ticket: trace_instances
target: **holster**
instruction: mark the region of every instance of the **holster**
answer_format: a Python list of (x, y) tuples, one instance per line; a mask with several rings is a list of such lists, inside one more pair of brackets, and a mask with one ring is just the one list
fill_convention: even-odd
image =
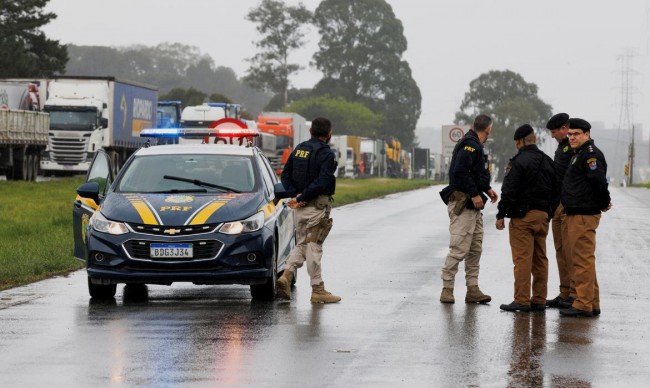
[(467, 200), (469, 199), (469, 195), (463, 192), (459, 191), (455, 191), (451, 194), (450, 199), (454, 206), (453, 211), (455, 215), (460, 215), (466, 207)]
[(307, 229), (307, 234), (305, 240), (306, 243), (314, 242), (320, 245), (322, 245), (329, 233), (332, 228), (333, 224), (333, 219), (326, 216), (320, 220), (319, 223), (314, 226)]

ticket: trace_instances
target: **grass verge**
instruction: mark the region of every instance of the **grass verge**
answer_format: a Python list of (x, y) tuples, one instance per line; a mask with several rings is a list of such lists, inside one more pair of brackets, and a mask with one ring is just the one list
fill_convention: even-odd
[[(0, 290), (22, 285), (82, 268), (82, 264), (73, 258), (72, 208), (76, 189), (83, 181), (83, 176), (44, 182), (0, 181), (0, 251)], [(436, 183), (432, 181), (374, 178), (357, 180), (345, 179), (338, 180), (334, 206), (340, 206), (393, 193), (426, 187)]]

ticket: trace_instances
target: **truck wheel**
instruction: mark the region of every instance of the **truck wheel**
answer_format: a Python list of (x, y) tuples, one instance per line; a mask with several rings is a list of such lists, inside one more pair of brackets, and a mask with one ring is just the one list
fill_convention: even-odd
[(93, 284), (93, 283), (90, 277), (88, 277), (88, 288), (90, 296), (94, 299), (98, 299), (102, 300), (114, 298), (116, 291), (116, 284), (103, 285), (97, 284)]
[(37, 155), (33, 155), (32, 164), (32, 171), (33, 181), (36, 181), (38, 176), (40, 175), (40, 156), (36, 154)]
[(23, 160), (23, 180), (26, 181), (32, 181), (33, 179), (33, 172), (32, 168), (33, 162), (33, 157), (30, 153), (26, 153)]

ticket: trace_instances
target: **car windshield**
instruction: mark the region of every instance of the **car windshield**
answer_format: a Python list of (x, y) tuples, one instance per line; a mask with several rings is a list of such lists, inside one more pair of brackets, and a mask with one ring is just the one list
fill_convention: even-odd
[(251, 158), (244, 156), (197, 154), (188, 155), (177, 154), (173, 155), (162, 155), (140, 156), (133, 159), (124, 172), (115, 191), (124, 192), (153, 193), (198, 192), (249, 192), (253, 190), (255, 185), (252, 162)]

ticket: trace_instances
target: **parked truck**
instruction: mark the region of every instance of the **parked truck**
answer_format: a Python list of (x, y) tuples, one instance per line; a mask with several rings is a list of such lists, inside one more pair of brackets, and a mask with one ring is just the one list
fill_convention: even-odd
[(113, 167), (116, 173), (123, 163), (134, 151), (148, 140), (139, 136), (140, 131), (145, 128), (153, 128), (156, 124), (157, 91), (154, 87), (129, 81), (119, 80), (113, 77), (90, 77), (58, 76), (49, 81), (47, 100), (43, 109), (50, 114), (50, 128), (47, 148), (41, 155), (40, 168), (47, 172), (87, 172), (95, 152), (100, 149), (105, 150), (111, 159)]
[(271, 134), (276, 136), (276, 150), (266, 154), (277, 174), (279, 174), (288, 159), (293, 148), (300, 143), (307, 140), (311, 137), (307, 120), (299, 114), (291, 112), (262, 112), (257, 118), (257, 127), (262, 133)]
[(39, 163), (40, 153), (46, 148), (49, 125), (49, 116), (45, 113), (40, 112), (44, 102), (46, 91), (46, 81), (42, 80), (0, 80), (0, 173), (4, 173), (8, 180), (21, 180), (34, 181), (39, 174)]
[(157, 101), (157, 128), (179, 128), (181, 123), (182, 101)]
[[(205, 103), (201, 105), (192, 106), (188, 106), (183, 109), (181, 115), (180, 127), (187, 128), (206, 128), (215, 122), (221, 119), (228, 118), (241, 119), (241, 105), (229, 103), (216, 102), (212, 103)], [(185, 138), (181, 137), (178, 143), (201, 143), (203, 140), (195, 138)]]
[(330, 146), (335, 152), (338, 158), (338, 164), (337, 177), (354, 178), (358, 177), (360, 173), (361, 155), (361, 145), (362, 141), (360, 136), (344, 135), (334, 135), (330, 140)]

